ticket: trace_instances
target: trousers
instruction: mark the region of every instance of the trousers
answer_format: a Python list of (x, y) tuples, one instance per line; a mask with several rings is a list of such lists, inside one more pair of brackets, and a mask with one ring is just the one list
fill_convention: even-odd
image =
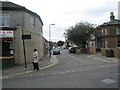
[(39, 66), (38, 63), (33, 62), (34, 71), (35, 69), (38, 70), (39, 70)]

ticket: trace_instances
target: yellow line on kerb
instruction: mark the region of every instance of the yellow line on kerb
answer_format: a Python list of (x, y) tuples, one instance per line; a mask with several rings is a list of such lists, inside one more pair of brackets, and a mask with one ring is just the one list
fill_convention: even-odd
[[(18, 76), (30, 73), (34, 72), (36, 71), (30, 70), (28, 71), (27, 71), (19, 73), (13, 74), (6, 76), (0, 76), (0, 79), (4, 79), (16, 76)], [(59, 63), (59, 61), (56, 56), (53, 56), (53, 63), (49, 65), (45, 66), (41, 68), (38, 69), (42, 70), (46, 68), (48, 68), (55, 65)]]

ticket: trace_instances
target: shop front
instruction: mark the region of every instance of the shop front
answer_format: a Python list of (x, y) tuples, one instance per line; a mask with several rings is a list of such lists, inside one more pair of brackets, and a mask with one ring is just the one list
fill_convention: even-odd
[(2, 48), (1, 49), (2, 53), (0, 57), (0, 61), (2, 64), (2, 68), (1, 66), (2, 70), (4, 68), (8, 68), (14, 66), (14, 59), (13, 54), (14, 56), (13, 49), (13, 44), (14, 34), (12, 33), (15, 33), (11, 30), (3, 30), (5, 31), (1, 30), (0, 29), (0, 34), (1, 46)]

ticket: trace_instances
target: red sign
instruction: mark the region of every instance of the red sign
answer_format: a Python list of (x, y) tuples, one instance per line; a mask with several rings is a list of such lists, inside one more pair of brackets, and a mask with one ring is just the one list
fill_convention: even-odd
[(0, 30), (0, 38), (13, 38), (14, 37), (13, 32), (14, 31), (4, 31)]

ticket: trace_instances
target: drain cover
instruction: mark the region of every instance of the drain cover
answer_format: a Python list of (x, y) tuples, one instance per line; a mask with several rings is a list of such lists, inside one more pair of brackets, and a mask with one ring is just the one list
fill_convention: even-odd
[(108, 84), (116, 83), (117, 82), (111, 79), (105, 79), (100, 81), (103, 83)]

